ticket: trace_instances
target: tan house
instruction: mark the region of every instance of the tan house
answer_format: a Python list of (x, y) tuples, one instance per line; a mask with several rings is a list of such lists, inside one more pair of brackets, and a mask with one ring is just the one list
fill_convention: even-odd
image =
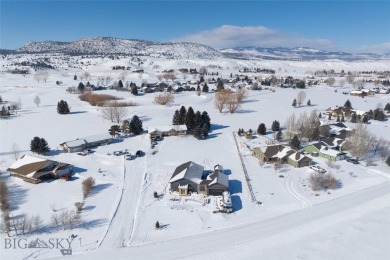
[(288, 164), (289, 164), (297, 168), (305, 167), (306, 166), (310, 166), (312, 161), (312, 159), (306, 156), (301, 153), (297, 152), (295, 152), (289, 156), (287, 160)]
[(295, 167), (301, 167), (310, 166), (312, 159), (296, 151), (282, 145), (268, 145), (270, 146), (257, 147), (253, 149), (253, 155), (261, 161), (265, 163), (271, 163), (278, 162), (283, 164), (287, 163)]
[(69, 164), (46, 159), (33, 156), (29, 155), (24, 155), (7, 169), (11, 176), (17, 177), (29, 182), (36, 184), (42, 181), (42, 179), (49, 178), (58, 178), (64, 175), (68, 175), (72, 173), (73, 166)]
[(80, 152), (89, 148), (112, 143), (113, 139), (111, 135), (107, 134), (103, 134), (99, 135), (95, 135), (82, 138), (77, 138), (79, 139), (64, 142), (59, 145), (63, 150), (69, 153), (78, 152)]

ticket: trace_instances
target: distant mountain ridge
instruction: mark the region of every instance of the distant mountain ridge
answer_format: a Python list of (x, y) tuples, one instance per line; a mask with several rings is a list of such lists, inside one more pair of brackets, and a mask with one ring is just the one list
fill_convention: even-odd
[(160, 43), (144, 40), (128, 39), (124, 39), (112, 37), (97, 37), (93, 38), (85, 38), (71, 42), (51, 41), (33, 42), (29, 42), (19, 49), (13, 50), (0, 50), (0, 54), (23, 53), (61, 53), (71, 55), (78, 55), (101, 54), (105, 55), (116, 54), (121, 54), (143, 56), (172, 59), (215, 59), (224, 57), (237, 59), (276, 60), (322, 60), (337, 59), (349, 61), (358, 60), (369, 60), (390, 59), (388, 54), (383, 55), (368, 53), (353, 54), (340, 51), (324, 51), (306, 47), (290, 48), (276, 47), (278, 48), (246, 47), (226, 48), (217, 50), (209, 46), (195, 43), (185, 42), (176, 42)]
[(208, 46), (194, 43), (183, 42), (163, 43), (156, 43), (149, 41), (141, 40), (123, 39), (111, 37), (99, 37), (95, 38), (86, 38), (71, 42), (44, 41), (42, 42), (28, 42), (22, 47), (16, 50), (17, 53), (62, 53), (72, 55), (103, 54), (116, 54), (139, 55), (157, 57), (164, 57), (174, 59), (188, 58), (211, 59), (222, 57), (222, 53)]
[(250, 47), (239, 47), (235, 48), (227, 48), (219, 50), (227, 57), (242, 59), (254, 59), (277, 60), (322, 60), (337, 59), (349, 61), (358, 60), (363, 60), (389, 58), (389, 55), (382, 55), (370, 53), (361, 53), (355, 54), (339, 51), (327, 51), (319, 50), (307, 47), (287, 48), (278, 47), (274, 48)]

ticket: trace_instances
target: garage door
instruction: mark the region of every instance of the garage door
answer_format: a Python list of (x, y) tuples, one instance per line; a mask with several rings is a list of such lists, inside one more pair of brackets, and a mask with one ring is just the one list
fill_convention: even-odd
[(224, 191), (225, 190), (212, 189), (214, 190), (209, 190), (209, 195), (216, 196), (221, 196)]
[(74, 147), (73, 149), (72, 147), (72, 152), (79, 152), (83, 151), (83, 148), (81, 147)]

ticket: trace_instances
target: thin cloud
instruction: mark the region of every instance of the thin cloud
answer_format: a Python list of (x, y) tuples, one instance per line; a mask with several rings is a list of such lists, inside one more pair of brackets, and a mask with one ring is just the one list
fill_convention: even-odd
[(383, 43), (371, 45), (365, 45), (357, 49), (360, 52), (371, 52), (383, 54), (390, 54), (390, 42), (385, 42)]
[(324, 39), (308, 39), (292, 33), (288, 33), (275, 30), (262, 26), (245, 26), (223, 25), (223, 26), (210, 30), (203, 31), (193, 34), (187, 35), (173, 39), (172, 41), (182, 41), (193, 42), (208, 45), (217, 48), (223, 48), (244, 47), (248, 46), (263, 47), (308, 47), (324, 49), (328, 49), (335, 46), (330, 40)]

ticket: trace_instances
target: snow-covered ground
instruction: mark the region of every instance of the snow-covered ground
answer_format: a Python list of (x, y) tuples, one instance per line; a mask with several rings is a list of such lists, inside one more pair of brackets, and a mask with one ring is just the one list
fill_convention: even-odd
[[(378, 95), (362, 98), (341, 94), (353, 88), (347, 84), (343, 89), (321, 85), (304, 89), (313, 106), (294, 108), (290, 105), (299, 90), (274, 88), (275, 92), (267, 90), (251, 91), (248, 98), (234, 114), (218, 112), (214, 107), (214, 94), (189, 92), (175, 94), (175, 102), (170, 106), (159, 106), (153, 103), (154, 94), (133, 96), (129, 93), (112, 90), (98, 91), (136, 102), (138, 106), (128, 107), (129, 118), (137, 114), (143, 122), (143, 127), (171, 124), (174, 112), (183, 105), (201, 111), (207, 111), (211, 119), (212, 131), (206, 140), (198, 140), (190, 136), (166, 137), (152, 150), (147, 134), (116, 139), (113, 144), (98, 147), (94, 153), (86, 156), (64, 153), (59, 150), (59, 144), (69, 140), (106, 132), (113, 123), (102, 118), (100, 109), (79, 100), (78, 95), (66, 93), (65, 88), (79, 84), (72, 77), (81, 70), (65, 68), (59, 71), (52, 71), (47, 83), (37, 83), (31, 75), (22, 76), (0, 71), (0, 94), (5, 101), (16, 102), (20, 100), (22, 107), (17, 116), (0, 120), (0, 170), (4, 171), (15, 161), (14, 144), (18, 147), (19, 155), (30, 154), (30, 141), (36, 136), (46, 138), (52, 151), (45, 157), (74, 165), (76, 173), (72, 181), (55, 180), (34, 185), (2, 173), (1, 178), (7, 181), (11, 194), (11, 216), (23, 214), (40, 215), (48, 226), (53, 211), (75, 210), (74, 203), (82, 200), (81, 181), (90, 176), (96, 179), (96, 186), (92, 194), (87, 197), (82, 215), (84, 224), (75, 229), (62, 231), (49, 228), (41, 234), (28, 235), (28, 240), (38, 237), (43, 240), (51, 238), (65, 238), (75, 233), (78, 237), (72, 244), (73, 254), (78, 258), (161, 258), (240, 258), (345, 259), (382, 259), (390, 258), (389, 245), (389, 167), (378, 158), (369, 166), (354, 165), (344, 161), (338, 162), (339, 170), (328, 168), (324, 159), (314, 158), (322, 167), (331, 171), (343, 184), (341, 189), (313, 193), (309, 187), (307, 179), (312, 171), (307, 168), (296, 169), (286, 165), (277, 174), (270, 165), (260, 166), (245, 145), (237, 147), (232, 133), (240, 128), (256, 130), (260, 123), (265, 123), (268, 129), (275, 119), (282, 124), (293, 113), (322, 111), (331, 106), (343, 105), (348, 98), (354, 107), (360, 110), (375, 109), (380, 102), (383, 106), (390, 101), (390, 95)], [(237, 71), (236, 67), (247, 66), (276, 69), (281, 68), (279, 75), (290, 75), (301, 78), (318, 69), (353, 70), (383, 70), (389, 67), (389, 62), (353, 62), (329, 61), (321, 62), (255, 61), (252, 66), (249, 61), (226, 60), (210, 61), (195, 60), (185, 61), (171, 61), (156, 59), (144, 63), (145, 73), (141, 76), (130, 73), (125, 80), (139, 83), (143, 80), (156, 83), (158, 71), (152, 68), (157, 64), (163, 69), (191, 68), (212, 64), (221, 65), (220, 73), (225, 77)], [(205, 203), (204, 198), (195, 195), (175, 201), (175, 195), (169, 193), (168, 181), (177, 166), (190, 160), (203, 165), (208, 169), (220, 163), (229, 177), (229, 186), (235, 211), (231, 214), (212, 214), (216, 207), (214, 196)], [(0, 259), (41, 258), (61, 256), (59, 250), (41, 249), (1, 249)], [(93, 84), (101, 75), (112, 75), (116, 81), (120, 72), (111, 70), (112, 65), (129, 65), (129, 60), (115, 60), (93, 59), (88, 69)], [(389, 140), (389, 122), (372, 121), (368, 128), (377, 136)], [(111, 155), (114, 150), (144, 150), (145, 156), (129, 161), (120, 156)], [(256, 198), (261, 204), (253, 204), (239, 155), (241, 154)], [(59, 115), (56, 110), (57, 101), (66, 100), (72, 109), (69, 115)], [(37, 94), (41, 98), (39, 108), (32, 101)], [(165, 227), (156, 231), (154, 225), (157, 220)], [(164, 195), (158, 200), (152, 196), (155, 191)], [(257, 135), (250, 143), (263, 142)], [(249, 143), (244, 138), (237, 137), (238, 143)], [(58, 80), (64, 82), (60, 87), (54, 83)], [(0, 65), (8, 64), (8, 60), (2, 59)], [(360, 250), (365, 250), (361, 255), (356, 254)], [(273, 138), (270, 133), (266, 138)], [(349, 177), (352, 170), (354, 177)]]

